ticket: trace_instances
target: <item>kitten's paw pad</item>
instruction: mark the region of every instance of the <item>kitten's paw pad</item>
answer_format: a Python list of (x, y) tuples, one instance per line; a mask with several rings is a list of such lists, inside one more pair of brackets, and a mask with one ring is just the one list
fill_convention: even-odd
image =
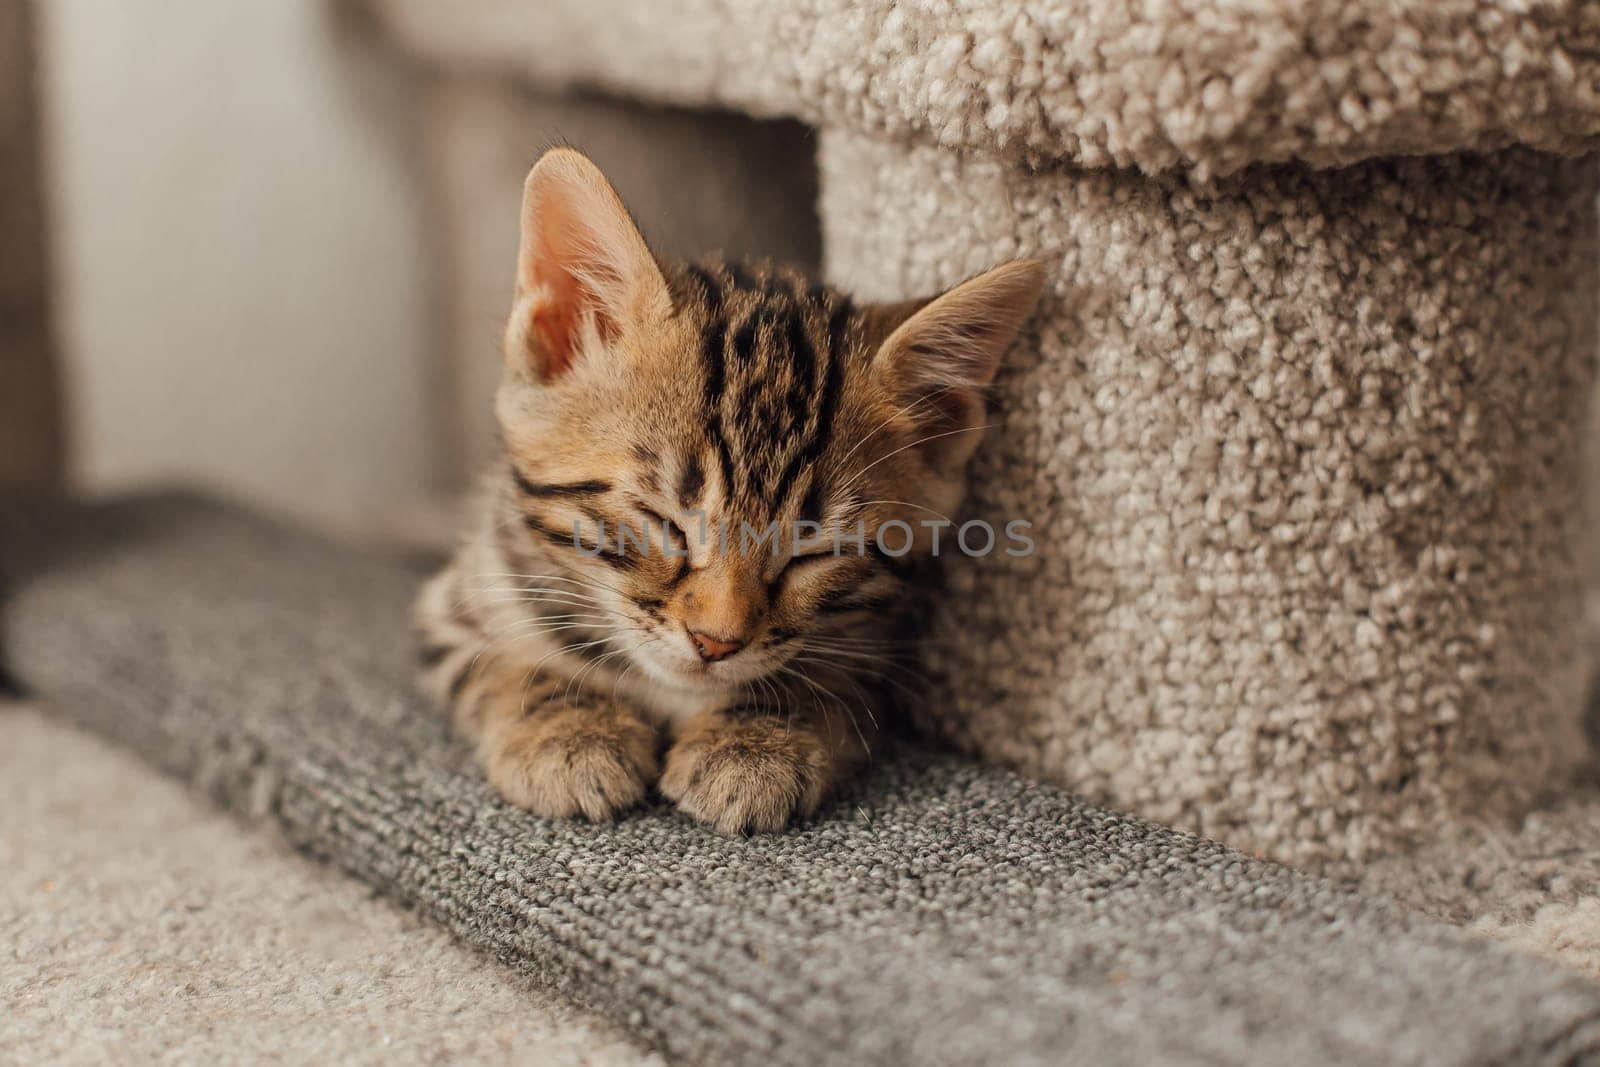
[(545, 817), (581, 816), (601, 822), (640, 802), (658, 772), (657, 739), (654, 729), (629, 715), (578, 708), (538, 714), (496, 738), (487, 752), (486, 769), (489, 780), (507, 801)]
[(830, 761), (822, 740), (809, 729), (788, 726), (782, 719), (760, 718), (742, 721), (725, 721), (687, 733), (669, 752), (659, 788), (686, 813), (725, 834), (781, 830), (795, 817), (813, 814), (828, 788)]

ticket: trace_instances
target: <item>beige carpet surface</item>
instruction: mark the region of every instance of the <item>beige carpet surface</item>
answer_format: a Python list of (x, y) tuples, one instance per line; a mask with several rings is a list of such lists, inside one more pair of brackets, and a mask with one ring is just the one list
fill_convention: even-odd
[(625, 1042), (604, 1025), (515, 980), (509, 972), (342, 875), (294, 854), (271, 835), (246, 828), (194, 799), (134, 757), (20, 706), (0, 704), (0, 1062), (528, 1063), (606, 1067), (659, 1062)]
[(1201, 176), (1232, 173), (1254, 162), (1298, 159), (1320, 166), (1348, 164), (1378, 155), (1490, 150), (1518, 142), (1558, 151), (1585, 151), (1600, 137), (1600, 95), (1593, 91), (1600, 65), (1600, 12), (1585, 3), (1485, 3), (1480, 0), (1258, 0), (1228, 5), (1181, 0), (1118, 0), (1073, 4), (1033, 0), (806, 0), (683, 0), (670, 4), (637, 0), (456, 0), (364, 0), (397, 42), (434, 64), (516, 74), (548, 89), (600, 88), (619, 95), (768, 114), (793, 114), (821, 127), (1012, 157), (1033, 157), (1091, 167), (1186, 168)]

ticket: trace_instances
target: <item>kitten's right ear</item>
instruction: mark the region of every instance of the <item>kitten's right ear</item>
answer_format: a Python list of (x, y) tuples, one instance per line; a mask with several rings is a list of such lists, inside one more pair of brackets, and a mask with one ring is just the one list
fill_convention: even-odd
[(549, 382), (567, 371), (585, 350), (611, 342), (628, 322), (670, 308), (670, 296), (660, 268), (618, 195), (594, 163), (573, 149), (557, 148), (544, 153), (525, 181), (514, 306), (506, 333), (506, 358), (537, 381)]

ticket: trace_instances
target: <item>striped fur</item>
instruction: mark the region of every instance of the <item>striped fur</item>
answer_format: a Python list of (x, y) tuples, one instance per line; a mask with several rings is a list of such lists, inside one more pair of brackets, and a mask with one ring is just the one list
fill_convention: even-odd
[[(916, 687), (904, 657), (911, 592), (933, 539), (923, 520), (949, 514), (960, 501), (961, 470), (924, 442), (951, 386), (910, 396), (883, 364), (885, 342), (917, 309), (860, 309), (842, 294), (766, 264), (708, 262), (672, 267), (634, 261), (640, 279), (628, 279), (625, 248), (598, 267), (581, 265), (549, 284), (545, 262), (526, 267), (508, 338), (506, 378), (496, 404), (506, 456), (486, 480), (475, 529), (417, 602), (424, 680), (479, 748), (489, 778), (508, 799), (542, 814), (603, 819), (642, 799), (652, 784), (690, 813), (726, 833), (776, 829), (815, 809), (837, 778), (868, 759), (895, 692)], [(723, 660), (702, 662), (689, 631), (743, 641), (743, 649)], [(875, 549), (875, 533), (896, 519), (917, 535), (904, 557)], [(559, 162), (582, 181), (604, 181), (579, 157)], [(585, 211), (622, 209), (585, 186)], [(747, 535), (776, 523), (783, 544), (757, 543)], [(611, 218), (580, 252), (624, 228)], [(528, 199), (538, 209), (558, 193), (535, 190), (536, 168)], [(591, 303), (576, 313), (548, 294)], [(553, 355), (539, 345), (570, 345)]]

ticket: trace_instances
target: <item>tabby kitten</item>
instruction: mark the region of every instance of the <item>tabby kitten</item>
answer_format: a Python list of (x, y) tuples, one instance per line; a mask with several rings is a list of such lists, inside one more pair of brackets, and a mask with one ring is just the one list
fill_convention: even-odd
[(606, 819), (642, 800), (653, 783), (685, 812), (725, 833), (777, 829), (815, 810), (835, 782), (868, 759), (893, 677), (891, 656), (915, 563), (929, 557), (937, 530), (928, 520), (950, 514), (962, 498), (963, 469), (982, 431), (982, 391), (1035, 303), (1042, 283), (1038, 264), (1018, 261), (989, 271), (929, 301), (859, 308), (843, 295), (782, 270), (733, 264), (664, 265), (653, 256), (612, 187), (589, 159), (565, 147), (544, 154), (526, 180), (514, 302), (505, 337), (505, 375), (495, 403), (505, 456), (491, 478), (476, 529), (417, 602), (427, 681), (477, 747), (489, 780), (508, 801), (543, 815)]

